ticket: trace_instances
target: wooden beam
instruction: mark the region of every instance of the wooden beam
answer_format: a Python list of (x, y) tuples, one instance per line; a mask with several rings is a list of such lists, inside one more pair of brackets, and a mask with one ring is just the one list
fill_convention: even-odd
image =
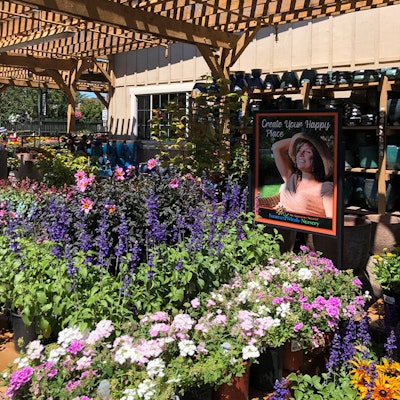
[(100, 93), (96, 92), (95, 94), (96, 96), (108, 110), (109, 107), (109, 103)]
[(229, 67), (233, 66), (238, 59), (242, 54), (246, 48), (251, 42), (255, 37), (261, 27), (261, 23), (259, 22), (257, 26), (254, 28), (246, 30), (240, 37), (235, 47), (229, 54), (229, 55), (225, 61), (228, 67)]
[(2, 53), (32, 46), (47, 42), (53, 41), (73, 36), (77, 32), (69, 27), (57, 27), (52, 29), (35, 31), (29, 34), (18, 35), (5, 38), (0, 40), (0, 53)]
[[(6, 85), (23, 87), (38, 88), (39, 86), (37, 80), (32, 80), (13, 78), (8, 78), (0, 77), (0, 84), (4, 84)], [(46, 88), (59, 90), (60, 89), (58, 85), (54, 83), (45, 82), (41, 82), (41, 87), (46, 87)]]
[(240, 36), (204, 26), (191, 24), (181, 20), (166, 17), (137, 8), (135, 8), (106, 0), (17, 0), (16, 3), (49, 11), (57, 12), (71, 16), (102, 24), (145, 33), (169, 40), (194, 44), (202, 44), (210, 46), (214, 48), (226, 48), (230, 49), (234, 48)]
[(211, 73), (214, 78), (225, 78), (229, 77), (229, 73), (224, 66), (224, 60), (221, 60), (221, 57), (217, 57), (212, 48), (208, 46), (198, 44), (197, 46), (200, 52), (210, 69)]
[(41, 58), (27, 55), (15, 54), (9, 54), (5, 53), (0, 55), (0, 64), (11, 66), (17, 66), (32, 69), (36, 68), (40, 68), (44, 70), (50, 69), (63, 70), (72, 70), (76, 67), (77, 61), (72, 59), (65, 59)]

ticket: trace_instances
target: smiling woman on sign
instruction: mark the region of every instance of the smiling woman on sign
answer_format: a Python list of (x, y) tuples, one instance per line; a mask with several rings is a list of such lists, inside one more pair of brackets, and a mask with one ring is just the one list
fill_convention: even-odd
[(281, 186), (280, 191), (280, 199), (279, 206), (288, 212), (295, 212), (311, 216), (316, 216), (328, 218), (332, 218), (333, 212), (333, 184), (332, 179), (334, 168), (333, 156), (327, 144), (319, 137), (315, 135), (303, 133), (297, 133), (291, 138), (282, 139), (272, 145), (272, 150), (277, 168), (284, 182)]

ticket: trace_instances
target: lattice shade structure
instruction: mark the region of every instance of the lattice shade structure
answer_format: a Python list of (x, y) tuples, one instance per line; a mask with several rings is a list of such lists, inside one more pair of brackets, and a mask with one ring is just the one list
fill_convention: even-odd
[[(380, 7), (399, 4), (400, 0), (348, 0), (342, 1), (316, 0), (132, 0), (51, 0), (0, 1), (0, 92), (10, 85), (62, 89), (68, 96), (69, 108), (68, 115), (73, 124), (76, 95), (77, 91), (93, 91), (107, 108), (108, 100), (101, 95), (110, 91), (113, 86), (113, 72), (109, 62), (113, 55), (163, 45), (167, 51), (170, 44), (178, 42), (195, 45), (206, 62), (213, 76), (228, 78), (231, 68), (260, 29), (267, 26), (277, 27), (283, 24)], [(73, 128), (68, 121), (68, 130)]]

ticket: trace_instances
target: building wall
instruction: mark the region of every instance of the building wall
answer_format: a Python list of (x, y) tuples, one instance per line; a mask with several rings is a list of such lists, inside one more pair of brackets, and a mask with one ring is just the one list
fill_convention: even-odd
[[(254, 68), (261, 68), (264, 73), (281, 73), (287, 70), (301, 71), (311, 67), (321, 72), (332, 70), (353, 70), (369, 68), (378, 68), (400, 66), (400, 23), (400, 5), (396, 5), (341, 15), (279, 26), (277, 36), (274, 28), (268, 27), (261, 30), (230, 71), (241, 70), (249, 72)], [(115, 90), (111, 100), (109, 114), (113, 120), (109, 130), (114, 134), (130, 134), (134, 132), (135, 112), (135, 94), (158, 93), (158, 90), (165, 91), (168, 86), (184, 90), (205, 75), (210, 75), (209, 68), (195, 46), (178, 43), (165, 48), (161, 47), (117, 55), (114, 60)]]

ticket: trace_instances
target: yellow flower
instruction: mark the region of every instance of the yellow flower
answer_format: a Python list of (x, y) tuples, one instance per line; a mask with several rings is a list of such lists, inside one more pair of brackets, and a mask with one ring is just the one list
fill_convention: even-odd
[(353, 375), (353, 379), (351, 381), (352, 384), (356, 389), (361, 390), (365, 388), (365, 384), (370, 382), (371, 379), (370, 374), (370, 370), (371, 370), (370, 366), (372, 362), (371, 360), (362, 359), (356, 356), (355, 356), (353, 360), (348, 361), (356, 367), (350, 371), (350, 374)]
[(383, 359), (380, 364), (376, 367), (378, 373), (387, 375), (392, 376), (399, 377), (399, 384), (400, 382), (400, 363), (398, 362), (390, 362), (386, 359)]
[(371, 400), (400, 400), (398, 389), (393, 384), (392, 380), (383, 375), (382, 374), (379, 378), (374, 380), (374, 384), (373, 391), (371, 395)]

